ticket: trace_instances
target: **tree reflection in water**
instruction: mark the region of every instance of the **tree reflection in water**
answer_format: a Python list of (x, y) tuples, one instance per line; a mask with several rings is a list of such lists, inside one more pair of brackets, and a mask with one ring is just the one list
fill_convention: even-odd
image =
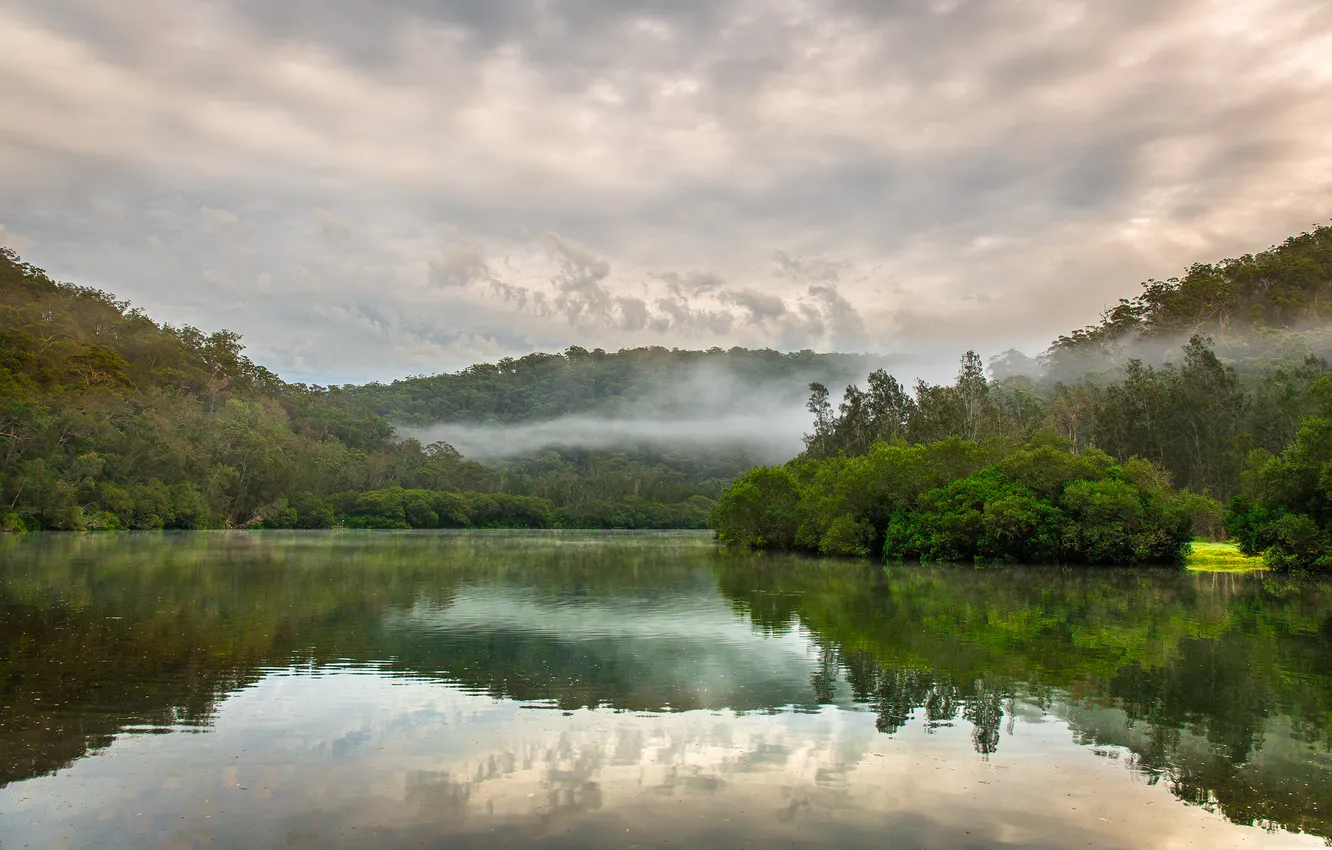
[[(1189, 803), (1216, 810), (1231, 820), (1332, 837), (1326, 806), (1332, 804), (1332, 595), (1326, 585), (1280, 582), (1261, 576), (1196, 576), (1168, 571), (893, 567), (719, 551), (703, 535), (206, 534), (52, 537), (0, 541), (0, 706), (0, 783), (7, 784), (59, 770), (126, 733), (207, 728), (223, 699), (278, 668), (367, 665), (507, 700), (641, 712), (819, 710), (820, 705), (874, 711), (876, 729), (889, 736), (916, 722), (929, 731), (967, 723), (980, 758), (999, 752), (1018, 717), (1054, 716), (1070, 724), (1079, 743), (1125, 761), (1132, 770)], [(597, 807), (601, 793), (588, 775), (568, 775), (562, 807)], [(466, 808), (469, 785), (439, 777), (427, 789), (435, 806)], [(797, 637), (813, 647), (810, 658), (794, 663), (782, 642)]]

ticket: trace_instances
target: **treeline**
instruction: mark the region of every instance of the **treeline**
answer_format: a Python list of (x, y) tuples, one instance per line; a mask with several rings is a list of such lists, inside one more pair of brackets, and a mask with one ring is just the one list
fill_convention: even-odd
[[(798, 402), (803, 387), (812, 380), (841, 385), (857, 379), (882, 360), (878, 357), (856, 354), (826, 354), (805, 350), (791, 353), (738, 348), (697, 351), (647, 347), (610, 352), (572, 346), (562, 353), (536, 353), (472, 366), (457, 373), (412, 377), (392, 382), (340, 388), (340, 392), (395, 423), (425, 425), (443, 422), (500, 423), (548, 420), (571, 414), (619, 415), (629, 413), (685, 414), (695, 416), (712, 404), (733, 402), (734, 387), (748, 392), (786, 390)], [(727, 398), (710, 400), (708, 391), (721, 387)]]
[(1146, 281), (1139, 296), (1120, 300), (1116, 306), (1104, 312), (1100, 322), (1058, 338), (1043, 358), (1056, 372), (1082, 369), (1089, 354), (1117, 354), (1125, 344), (1153, 340), (1175, 340), (1201, 333), (1263, 341), (1264, 332), (1284, 333), (1299, 329), (1326, 325), (1332, 317), (1332, 226), (1323, 225), (1288, 239), (1269, 250), (1213, 263), (1195, 263), (1183, 277)]
[[(918, 384), (911, 394), (882, 370), (871, 374), (866, 391), (852, 385), (836, 410), (825, 386), (811, 385), (812, 429), (802, 456), (781, 467), (759, 468), (741, 477), (723, 495), (712, 520), (722, 540), (757, 548), (791, 548), (835, 554), (873, 554), (895, 559), (1113, 563), (1171, 563), (1180, 561), (1190, 536), (1238, 539), (1247, 554), (1262, 554), (1278, 569), (1332, 569), (1332, 491), (1324, 472), (1332, 467), (1332, 368), (1315, 355), (1242, 371), (1219, 360), (1208, 340), (1194, 337), (1182, 347), (1182, 363), (1151, 367), (1134, 360), (1114, 378), (1102, 374), (1044, 388), (1025, 376), (990, 381), (979, 357), (968, 351), (953, 385)], [(1041, 486), (1013, 471), (1026, 462), (1051, 478)]]
[[(953, 386), (918, 385), (910, 395), (887, 373), (873, 372), (865, 392), (852, 385), (837, 411), (832, 409), (826, 388), (814, 384), (809, 405), (815, 420), (804, 457), (815, 463), (861, 457), (880, 444), (935, 445), (951, 439), (1029, 441), (1056, 434), (1072, 452), (1095, 453), (1126, 465), (1146, 462), (1159, 471), (1159, 480), (1184, 487), (1175, 498), (1188, 505), (1194, 533), (1210, 538), (1235, 537), (1247, 554), (1262, 554), (1277, 569), (1332, 569), (1332, 493), (1323, 470), (1332, 468), (1332, 370), (1324, 359), (1307, 352), (1284, 362), (1225, 364), (1213, 352), (1210, 341), (1196, 336), (1181, 347), (1182, 362), (1154, 368), (1132, 359), (1117, 375), (1088, 375), (1072, 386), (1057, 382), (1043, 388), (1025, 376), (996, 381), (986, 379), (979, 357), (968, 352)], [(982, 545), (960, 549), (895, 539), (881, 523), (867, 539), (872, 550), (876, 534), (884, 533), (890, 557), (1021, 558), (1020, 547), (1000, 552)], [(998, 509), (1003, 504), (958, 481), (953, 488), (971, 493), (980, 510)], [(839, 551), (836, 540), (807, 538), (798, 548)], [(921, 520), (939, 513), (938, 501), (922, 498), (915, 506)], [(1062, 557), (1096, 562), (1076, 546)], [(847, 514), (842, 527), (871, 520), (853, 512)], [(725, 536), (729, 520), (720, 509), (715, 522)], [(1218, 498), (1228, 504), (1226, 510), (1205, 507)]]
[(272, 529), (319, 529), (337, 527), (368, 529), (542, 529), (551, 528), (706, 529), (713, 501), (697, 494), (680, 503), (660, 503), (632, 496), (616, 502), (602, 501), (582, 508), (558, 507), (548, 499), (504, 493), (464, 493), (395, 487), (376, 491), (339, 493), (324, 499), (306, 493), (264, 517), (257, 525)]
[(0, 530), (142, 529), (345, 524), (414, 526), (395, 509), (358, 509), (357, 497), (400, 490), (467, 495), (466, 525), (565, 525), (573, 527), (697, 527), (725, 483), (725, 470), (651, 453), (549, 452), (499, 469), (466, 460), (447, 444), (393, 439), (393, 427), (364, 400), (343, 389), (287, 383), (245, 356), (237, 334), (162, 325), (104, 291), (56, 282), (6, 249), (0, 252)]
[[(1160, 563), (1178, 560), (1189, 528), (1206, 537), (1237, 536), (1248, 553), (1264, 553), (1277, 568), (1332, 568), (1332, 503), (1325, 493), (1320, 464), (1332, 462), (1332, 369), (1319, 348), (1326, 334), (1290, 324), (1324, 321), (1332, 312), (1324, 296), (1332, 287), (1332, 229), (1323, 226), (1259, 255), (1192, 267), (1184, 278), (1145, 283), (1143, 294), (1108, 311), (1101, 324), (1058, 339), (1039, 359), (1008, 351), (989, 365), (968, 351), (952, 385), (917, 383), (909, 390), (883, 369), (870, 374), (864, 391), (853, 383), (835, 408), (826, 385), (812, 382), (808, 406), (814, 420), (802, 457), (778, 469), (758, 470), (738, 480), (723, 498), (713, 520), (722, 538), (747, 545), (934, 559), (1111, 561)], [(1056, 450), (1064, 455), (1096, 458), (1084, 477), (1062, 481), (1062, 493), (1030, 487), (1004, 470), (1005, 458), (949, 466), (961, 446), (1005, 445), (1002, 453)], [(1120, 529), (1113, 544), (1089, 541), (1082, 531), (1102, 527), (1107, 516), (1077, 507), (1084, 488), (1104, 490), (1119, 481), (1121, 517), (1136, 497), (1144, 530)], [(878, 475), (902, 475), (896, 468), (868, 472), (864, 466), (910, 455), (912, 445), (940, 452), (950, 463), (911, 469), (907, 491), (875, 501)], [(757, 482), (782, 480), (798, 504), (822, 506), (818, 522), (807, 514), (757, 517), (744, 506)], [(999, 532), (1000, 515), (1018, 516), (1025, 542)], [(1128, 541), (1139, 533), (1179, 542), (1159, 549)], [(844, 486), (861, 487), (857, 504), (826, 495)], [(1149, 478), (1152, 485), (1132, 498), (1128, 491)], [(1178, 526), (1173, 511), (1189, 516), (1192, 526)], [(1053, 469), (1068, 466), (1046, 456)], [(1216, 341), (1199, 328), (1223, 335)]]
[(1247, 456), (1253, 448), (1278, 453), (1295, 441), (1303, 418), (1319, 411), (1319, 402), (1311, 388), (1332, 373), (1327, 360), (1305, 350), (1280, 361), (1222, 362), (1209, 338), (1194, 336), (1176, 348), (1175, 361), (1154, 367), (1131, 357), (1124, 367), (1081, 375), (1075, 384), (1021, 375), (996, 380), (987, 377), (984, 362), (973, 352), (966, 353), (953, 385), (930, 385), (920, 380), (910, 393), (882, 369), (870, 374), (865, 391), (851, 384), (839, 406), (834, 409), (825, 386), (812, 384), (809, 404), (814, 426), (805, 443), (811, 457), (864, 453), (876, 440), (926, 443), (955, 436), (974, 441), (992, 436), (1021, 440), (1050, 431), (1070, 441), (1076, 449), (1098, 448), (1119, 459), (1147, 458), (1164, 469), (1176, 485), (1227, 500), (1237, 492)]
[[(285, 524), (305, 507), (335, 523), (355, 522), (343, 496), (396, 490), (541, 499), (552, 526), (688, 527), (753, 460), (734, 447), (710, 451), (643, 446), (611, 451), (575, 449), (544, 450), (489, 466), (464, 459), (450, 445), (394, 439), (394, 424), (450, 421), (482, 424), (552, 419), (568, 413), (709, 415), (809, 383), (814, 424), (801, 462), (865, 456), (877, 443), (923, 445), (954, 439), (1019, 447), (1049, 445), (1053, 433), (1075, 454), (1099, 449), (1121, 469), (1137, 457), (1158, 466), (1173, 486), (1231, 504), (1231, 524), (1254, 551), (1277, 548), (1274, 563), (1313, 564), (1332, 538), (1317, 483), (1292, 489), (1279, 481), (1322, 456), (1315, 435), (1301, 436), (1311, 417), (1326, 416), (1315, 387), (1332, 373), (1323, 354), (1332, 264), (1332, 229), (1324, 226), (1257, 255), (1192, 267), (1184, 278), (1145, 283), (1143, 294), (1105, 313), (1101, 323), (1059, 339), (1038, 359), (1007, 352), (986, 364), (969, 352), (953, 384), (905, 387), (881, 368), (834, 406), (830, 391), (877, 364), (868, 356), (715, 349), (699, 352), (646, 348), (611, 353), (575, 348), (475, 366), (456, 374), (355, 387), (291, 385), (245, 356), (237, 334), (162, 325), (103, 291), (55, 282), (8, 250), (0, 251), (0, 529), (244, 527)], [(877, 552), (888, 530), (882, 523), (859, 544)], [(1225, 533), (1210, 519), (1201, 534)]]
[(833, 555), (881, 556), (888, 560), (969, 561), (984, 563), (1182, 564), (1194, 527), (1219, 521), (1220, 505), (1207, 497), (1172, 490), (1163, 472), (1149, 462), (1134, 458), (1121, 464), (1094, 448), (1074, 453), (1072, 444), (1054, 437), (1022, 444), (1000, 438), (975, 441), (956, 436), (924, 444), (875, 442), (865, 454), (817, 458), (805, 456), (778, 467), (759, 467), (738, 478), (722, 497), (712, 516), (720, 540), (753, 548), (797, 549)]

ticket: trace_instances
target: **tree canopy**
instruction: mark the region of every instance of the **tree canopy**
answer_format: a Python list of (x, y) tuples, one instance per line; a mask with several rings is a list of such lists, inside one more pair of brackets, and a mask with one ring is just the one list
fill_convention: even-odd
[[(394, 426), (372, 403), (381, 388), (322, 387), (287, 383), (246, 357), (239, 335), (160, 324), (106, 292), (57, 282), (6, 249), (0, 255), (0, 529), (180, 529), (222, 527), (325, 527), (337, 523), (366, 527), (703, 527), (711, 505), (731, 474), (754, 463), (745, 455), (706, 457), (657, 451), (543, 451), (496, 468), (467, 460), (449, 445), (394, 438)], [(485, 410), (484, 419), (514, 401), (478, 386), (442, 389), (448, 402)], [(803, 367), (809, 356), (739, 351), (720, 355), (728, 359), (778, 363), (777, 369)], [(613, 387), (606, 377), (578, 370), (584, 358), (572, 350), (553, 359), (565, 365), (569, 381)], [(528, 373), (507, 363), (474, 368), (463, 376), (507, 375), (510, 389), (524, 388)], [(530, 399), (566, 386), (558, 380), (550, 386), (526, 385)], [(701, 352), (665, 352), (668, 362), (688, 362)], [(523, 416), (538, 415), (556, 402), (538, 402), (524, 409)], [(586, 400), (576, 394), (558, 403), (575, 407)], [(637, 362), (633, 352), (610, 362)], [(554, 362), (539, 354), (524, 361)]]
[[(179, 528), (348, 524), (422, 527), (501, 523), (590, 527), (699, 527), (729, 484), (757, 461), (741, 444), (700, 451), (691, 446), (628, 445), (615, 449), (541, 447), (488, 466), (465, 458), (447, 444), (395, 438), (395, 427), (448, 421), (484, 425), (557, 420), (566, 415), (709, 415), (779, 397), (797, 403), (806, 385), (813, 422), (802, 461), (824, 463), (826, 478), (844, 458), (870, 457), (879, 444), (1048, 446), (1054, 434), (1073, 456), (1099, 451), (1121, 472), (1140, 460), (1154, 465), (1187, 502), (1196, 531), (1208, 537), (1224, 534), (1219, 513), (1206, 499), (1232, 500), (1248, 546), (1273, 549), (1273, 563), (1314, 565), (1319, 557), (1286, 557), (1295, 545), (1323, 547), (1329, 536), (1309, 530), (1325, 522), (1308, 498), (1271, 483), (1317, 454), (1317, 419), (1326, 416), (1316, 388), (1332, 375), (1327, 359), (1332, 227), (1319, 227), (1257, 254), (1191, 267), (1182, 278), (1146, 282), (1141, 293), (1106, 311), (1099, 323), (1063, 336), (1035, 359), (1010, 350), (988, 361), (968, 351), (952, 384), (902, 383), (871, 356), (743, 349), (688, 351), (649, 347), (610, 352), (577, 347), (473, 366), (460, 372), (357, 387), (290, 384), (247, 357), (238, 334), (161, 324), (107, 292), (52, 280), (9, 250), (0, 251), (0, 529)], [(836, 533), (877, 550), (891, 516), (853, 514)], [(782, 511), (780, 473), (769, 470), (738, 481), (748, 500), (776, 498), (764, 511)], [(938, 489), (982, 473), (982, 464), (935, 483)], [(829, 388), (846, 387), (839, 404)]]

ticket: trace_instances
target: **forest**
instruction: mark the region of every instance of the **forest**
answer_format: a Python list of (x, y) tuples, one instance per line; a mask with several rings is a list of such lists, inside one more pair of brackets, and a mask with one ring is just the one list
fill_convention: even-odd
[(744, 474), (725, 492), (716, 510), (718, 535), (727, 542), (758, 548), (800, 549), (833, 555), (880, 555), (892, 560), (1118, 564), (1179, 564), (1194, 533), (1195, 515), (1205, 521), (1220, 510), (1215, 500), (1172, 490), (1158, 467), (1137, 457), (1119, 465), (1108, 454), (1091, 448), (1075, 453), (1070, 445), (1055, 441), (1020, 444), (1000, 439), (969, 441), (952, 437), (925, 444), (876, 442), (864, 455), (798, 460), (781, 467), (761, 467)]
[[(457, 373), (360, 386), (290, 384), (247, 357), (236, 333), (163, 325), (107, 292), (53, 280), (6, 248), (0, 255), (0, 527), (11, 531), (251, 527), (470, 528), (474, 527), (715, 528), (721, 540), (745, 546), (929, 560), (1179, 563), (1193, 537), (1232, 538), (1282, 569), (1332, 567), (1332, 403), (1329, 320), (1332, 315), (1332, 228), (1323, 225), (1255, 255), (1190, 267), (1182, 278), (1147, 282), (1089, 326), (1059, 338), (1037, 358), (1009, 350), (989, 360), (968, 351), (952, 384), (901, 384), (878, 357), (763, 350), (571, 349), (476, 365)], [(585, 414), (669, 416), (700, 409), (700, 375), (761, 390), (734, 404), (755, 404), (761, 395), (809, 391), (810, 428), (797, 458), (769, 467), (742, 439), (700, 447), (657, 443), (537, 447), (481, 463), (443, 441), (414, 439), (424, 425), (462, 423), (484, 428)]]
[(721, 498), (713, 519), (720, 538), (739, 546), (933, 560), (1178, 564), (1194, 535), (1212, 539), (1236, 538), (1243, 549), (1282, 569), (1328, 569), (1332, 560), (1332, 373), (1328, 361), (1328, 290), (1332, 285), (1332, 227), (1319, 227), (1258, 255), (1192, 267), (1183, 278), (1146, 282), (1140, 297), (1123, 300), (1092, 326), (1058, 339), (1038, 359), (1007, 351), (986, 365), (975, 352), (967, 352), (952, 385), (905, 387), (883, 369), (871, 372), (864, 389), (851, 384), (835, 408), (826, 385), (812, 383), (808, 405), (813, 421), (803, 454), (782, 466), (756, 468), (739, 477)]
[(759, 386), (799, 398), (811, 380), (845, 385), (863, 375), (883, 358), (858, 354), (822, 354), (807, 350), (789, 353), (739, 348), (696, 351), (649, 347), (611, 352), (573, 347), (560, 354), (534, 353), (518, 358), (504, 358), (493, 364), (476, 364), (457, 373), (406, 378), (386, 385), (375, 383), (341, 388), (341, 393), (396, 423), (409, 426), (448, 422), (494, 424), (549, 420), (572, 414), (624, 415), (642, 411), (668, 416), (716, 406), (716, 399), (700, 398), (704, 383), (722, 383), (725, 390)]
[(704, 370), (752, 385), (784, 385), (798, 397), (809, 380), (846, 382), (875, 358), (737, 349), (696, 352), (647, 348), (611, 353), (578, 349), (474, 366), (460, 373), (359, 387), (290, 384), (248, 358), (235, 333), (162, 325), (108, 292), (55, 281), (7, 249), (0, 251), (0, 529), (49, 530), (362, 527), (367, 528), (549, 527), (600, 528), (705, 528), (712, 506), (730, 479), (759, 461), (741, 445), (722, 444), (709, 451), (659, 445), (539, 449), (489, 465), (465, 458), (449, 444), (397, 438), (395, 427), (444, 419), (484, 425), (546, 418), (560, 413), (623, 410), (665, 397), (682, 406), (689, 399), (662, 389), (685, 388)]

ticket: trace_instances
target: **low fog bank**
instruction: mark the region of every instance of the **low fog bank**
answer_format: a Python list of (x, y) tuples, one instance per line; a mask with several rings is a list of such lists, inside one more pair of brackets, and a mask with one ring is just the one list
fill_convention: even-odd
[[(1131, 360), (1138, 360), (1146, 366), (1159, 368), (1168, 364), (1180, 365), (1192, 335), (1169, 335), (1165, 336), (1129, 336), (1061, 349), (1055, 346), (1033, 357), (1013, 348), (985, 359), (987, 372), (994, 381), (1017, 376), (1025, 376), (1038, 382), (1049, 381), (1075, 382), (1084, 376), (1099, 374), (1113, 375), (1124, 369)], [(1236, 365), (1241, 371), (1281, 362), (1298, 361), (1310, 355), (1332, 361), (1332, 327), (1310, 325), (1246, 333), (1199, 332), (1222, 361)]]
[(758, 462), (773, 463), (787, 461), (804, 449), (803, 435), (810, 430), (812, 418), (806, 406), (811, 382), (821, 382), (839, 396), (849, 383), (863, 384), (870, 370), (891, 365), (882, 357), (855, 357), (823, 369), (800, 370), (777, 378), (709, 364), (630, 379), (629, 391), (603, 400), (594, 410), (538, 420), (514, 422), (453, 421), (411, 426), (400, 424), (396, 430), (400, 438), (414, 438), (425, 444), (441, 440), (455, 447), (466, 459), (490, 461), (529, 455), (545, 449), (693, 451), (711, 454), (739, 452)]
[(526, 455), (546, 448), (612, 450), (642, 448), (707, 451), (711, 452), (736, 450), (762, 462), (784, 462), (803, 450), (802, 436), (809, 428), (810, 415), (802, 406), (693, 418), (610, 418), (576, 414), (547, 421), (489, 426), (460, 423), (443, 423), (422, 428), (398, 430), (402, 437), (413, 437), (426, 444), (444, 440), (470, 459), (485, 461)]
[[(951, 359), (905, 355), (861, 361), (852, 370), (813, 371), (765, 379), (710, 365), (660, 376), (633, 387), (633, 394), (608, 399), (594, 412), (569, 414), (550, 419), (510, 423), (442, 422), (421, 426), (398, 426), (398, 437), (416, 439), (425, 444), (442, 441), (454, 446), (465, 458), (494, 462), (533, 454), (544, 450), (653, 450), (663, 452), (742, 453), (757, 462), (781, 464), (804, 450), (803, 436), (813, 428), (812, 414), (806, 408), (811, 380), (826, 384), (835, 407), (850, 383), (865, 389), (867, 376), (874, 368), (884, 368), (910, 391), (918, 378), (932, 384), (951, 385), (956, 378), (962, 351)], [(990, 380), (1024, 376), (1043, 386), (1056, 381), (1072, 383), (1090, 374), (1115, 375), (1133, 358), (1155, 367), (1182, 361), (1187, 336), (1129, 337), (1061, 350), (1055, 346), (1033, 357), (1013, 349), (984, 358)], [(1311, 354), (1332, 356), (1332, 332), (1325, 328), (1253, 334), (1234, 334), (1214, 340), (1214, 350), (1223, 360), (1252, 362)]]

